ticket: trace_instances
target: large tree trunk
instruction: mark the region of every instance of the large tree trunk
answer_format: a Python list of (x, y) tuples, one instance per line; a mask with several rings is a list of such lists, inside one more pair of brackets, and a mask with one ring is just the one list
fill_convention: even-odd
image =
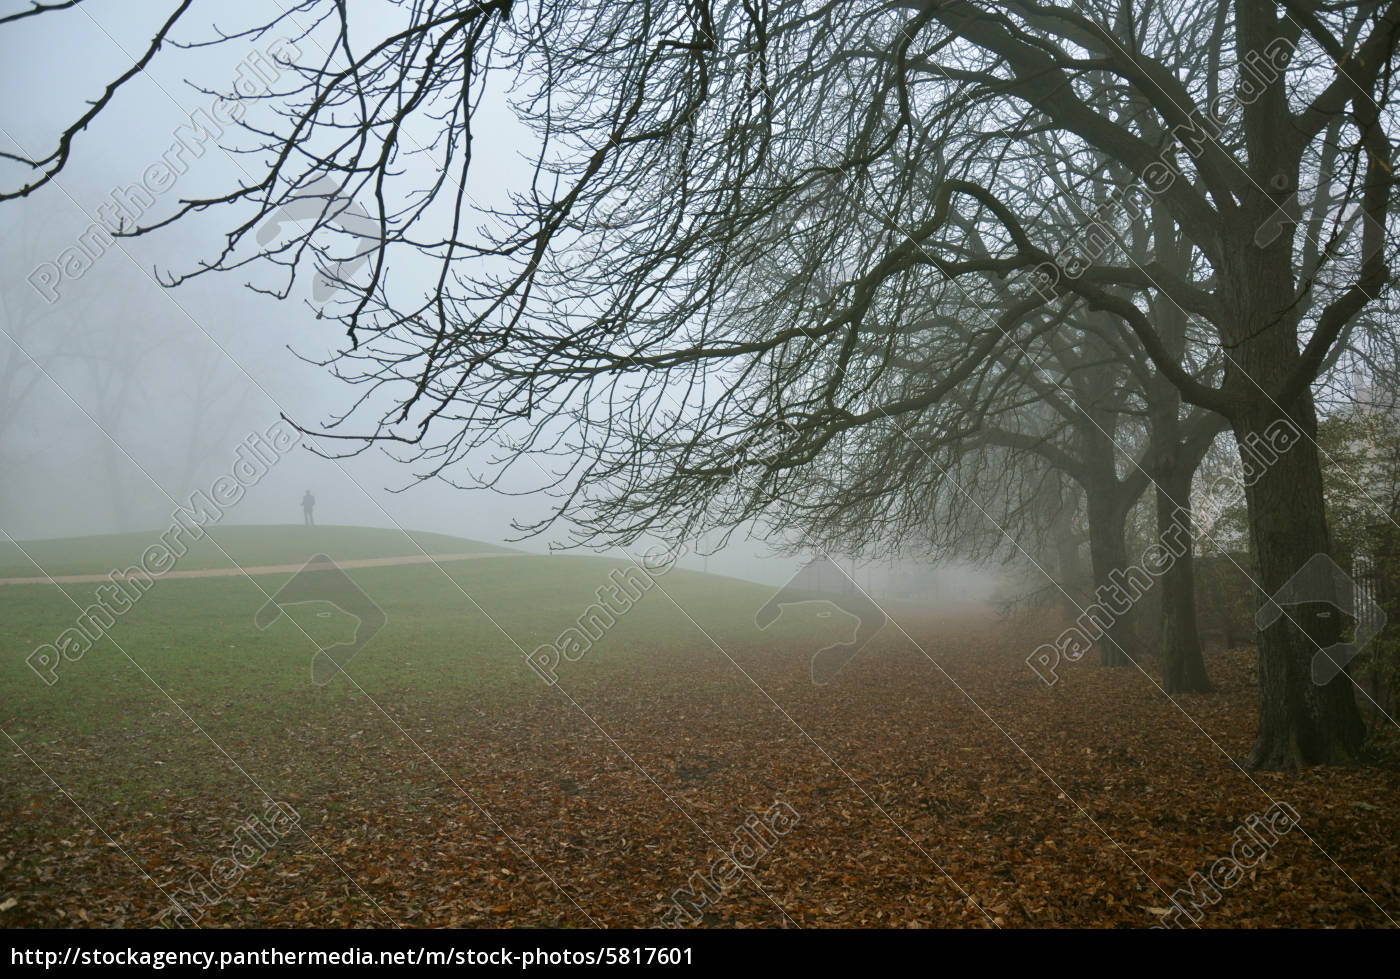
[[(1229, 317), (1224, 339), (1233, 349), (1222, 387), (1235, 401), (1230, 420), (1238, 443), (1244, 470), (1252, 551), (1260, 594), (1256, 595), (1258, 635), (1259, 731), (1245, 764), (1253, 769), (1284, 770), (1353, 760), (1359, 755), (1365, 731), (1350, 677), (1343, 671), (1323, 686), (1312, 681), (1313, 655), (1337, 642), (1342, 626), (1330, 575), (1319, 590), (1315, 581), (1275, 604), (1271, 599), (1314, 558), (1331, 559), (1322, 478), (1316, 441), (1317, 417), (1310, 385), (1295, 395), (1281, 395), (1301, 365), (1298, 308), (1291, 235), (1285, 234), (1263, 247), (1245, 237), (1253, 221), (1226, 227), (1228, 266), (1222, 270), (1220, 295)], [(1296, 186), (1297, 160), (1270, 161), (1289, 186)], [(1277, 207), (1271, 199), (1260, 198), (1255, 215)], [(1253, 136), (1262, 152), (1263, 128)]]
[(1128, 565), (1125, 537), (1127, 509), (1115, 482), (1086, 487), (1091, 565), (1095, 589), (1095, 602), (1086, 609), (1099, 622), (1103, 632), (1099, 639), (1102, 664), (1108, 666), (1130, 665), (1133, 661), (1132, 653), (1136, 648), (1135, 611), (1139, 590), (1124, 583), (1123, 574)]
[(1195, 463), (1194, 459), (1173, 459), (1173, 464), (1158, 471), (1156, 497), (1157, 524), (1159, 539), (1171, 534), (1179, 535), (1182, 552), (1161, 574), (1161, 628), (1163, 675), (1162, 686), (1168, 694), (1191, 692), (1211, 692), (1214, 688), (1207, 675), (1197, 623), (1195, 600), (1193, 534), (1189, 505)]
[[(1174, 557), (1160, 577), (1162, 686), (1168, 694), (1214, 690), (1206, 672), (1197, 620), (1194, 575), (1194, 534), (1191, 489), (1197, 467), (1223, 423), (1197, 416), (1193, 425), (1183, 425), (1181, 392), (1166, 378), (1156, 374), (1150, 386), (1152, 466), (1155, 481), (1156, 524), (1159, 542), (1167, 544)], [(1188, 329), (1187, 315), (1175, 302), (1156, 302), (1152, 310), (1161, 327), (1163, 343), (1179, 361), (1185, 352)], [(1189, 275), (1191, 249), (1177, 237), (1169, 214), (1160, 205), (1153, 208), (1157, 235), (1162, 243), (1176, 242), (1176, 249), (1162, 248), (1167, 260), (1174, 263), (1179, 274)]]
[[(1318, 651), (1338, 641), (1341, 622), (1337, 609), (1320, 600), (1280, 606), (1284, 614), (1258, 633), (1260, 716), (1258, 736), (1245, 764), (1254, 769), (1292, 770), (1311, 765), (1344, 762), (1358, 757), (1365, 731), (1349, 676), (1344, 672), (1323, 686), (1312, 682), (1312, 659)], [(1311, 394), (1301, 397), (1285, 422), (1277, 411), (1244, 412), (1234, 425), (1247, 473), (1247, 495), (1253, 549), (1263, 605), (1315, 555), (1329, 553), (1320, 466), (1315, 444), (1316, 422)], [(1251, 447), (1276, 441), (1281, 425), (1292, 425), (1299, 436), (1262, 466)]]
[(1073, 507), (1066, 503), (1056, 512), (1052, 531), (1058, 575), (1059, 591), (1058, 599), (1068, 620), (1072, 621), (1077, 618), (1085, 601), (1086, 593), (1084, 587), (1086, 576), (1080, 555), (1081, 536), (1075, 525)]
[[(1160, 574), (1162, 685), (1166, 693), (1209, 692), (1214, 689), (1206, 673), (1197, 620), (1194, 575), (1194, 531), (1191, 510), (1191, 489), (1196, 468), (1218, 429), (1213, 425), (1192, 432), (1190, 441), (1183, 441), (1180, 394), (1169, 384), (1159, 378), (1153, 398), (1153, 456), (1151, 462), (1155, 483), (1156, 525), (1158, 537), (1174, 557)], [(1177, 332), (1184, 335), (1184, 327)]]

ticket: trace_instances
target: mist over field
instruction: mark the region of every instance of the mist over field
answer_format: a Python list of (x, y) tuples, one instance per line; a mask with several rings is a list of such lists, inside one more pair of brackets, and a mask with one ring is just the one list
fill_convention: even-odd
[[(184, 950), (177, 966), (268, 965), (229, 931), (200, 951), (184, 932), (284, 928), (289, 948), (325, 950), (329, 929), (374, 929), (363, 965), (403, 964), (402, 929), (447, 929), (524, 957), (475, 960), (448, 936), (410, 964), (705, 967), (755, 954), (837, 967), (802, 930), (977, 928), (1393, 928), (1400, 919), (1400, 471), (1396, 68), (1400, 3), (920, 2), (435, 0), (410, 3), (0, 2), (0, 915), (22, 967), (49, 965), (37, 928), (131, 933), (131, 961), (91, 950), (76, 965), (153, 964), (150, 949)], [(575, 941), (579, 928), (621, 931), (599, 951)]]

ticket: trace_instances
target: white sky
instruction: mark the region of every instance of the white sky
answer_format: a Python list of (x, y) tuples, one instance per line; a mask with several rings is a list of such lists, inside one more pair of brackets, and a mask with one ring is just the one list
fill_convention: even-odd
[[(305, 304), (311, 292), (309, 275), (281, 302), (244, 288), (244, 274), (211, 275), (171, 291), (157, 285), (153, 270), (188, 269), (198, 256), (213, 257), (221, 240), (219, 210), (140, 240), (121, 240), (76, 279), (35, 271), (73, 245), (105, 206), (170, 150), (175, 129), (213, 101), (186, 82), (224, 91), (243, 58), (270, 45), (266, 39), (191, 51), (165, 49), (76, 142), (74, 159), (51, 185), (1, 209), (0, 325), (28, 354), (0, 335), (0, 371), (9, 357), (22, 361), (21, 376), (33, 380), (32, 356), (49, 375), (34, 382), (10, 428), (0, 428), (0, 444), (21, 447), (24, 465), (6, 475), (0, 494), (0, 529), (19, 539), (137, 529), (116, 524), (120, 507), (137, 509), (139, 526), (166, 527), (172, 505), (231, 469), (239, 442), (274, 423), (282, 412), (308, 426), (326, 421), (354, 393), (320, 368), (300, 362), (285, 347), (319, 356), (343, 340), (339, 330)], [(169, 6), (111, 1), (29, 19), (0, 32), (0, 149), (33, 154), (50, 149), (58, 127), (142, 50)], [(394, 495), (384, 489), (407, 484), (411, 470), (373, 449), (364, 457), (336, 464), (300, 451), (282, 460), (225, 518), (226, 523), (299, 522), (299, 499), (307, 487), (317, 495), (317, 521), (440, 531), (497, 543), (509, 537), (511, 519), (537, 520), (548, 508), (538, 496), (513, 497), (431, 483)], [(500, 104), (479, 118), (473, 196), (489, 202), (519, 169), (521, 131)], [(177, 199), (225, 188), (254, 162), (216, 149), (193, 161), (146, 213), (167, 215)], [(768, 554), (765, 545), (742, 542), (708, 561), (710, 571), (775, 582), (788, 578), (797, 564)], [(117, 350), (125, 396), (97, 391), (94, 356), (109, 358)], [(267, 5), (241, 4), (222, 8), (219, 26), (229, 31), (256, 21)], [(179, 38), (207, 39), (197, 6)], [(210, 411), (192, 447), (190, 414), (200, 404)], [(51, 305), (38, 296), (34, 282), (59, 294)], [(515, 545), (543, 550), (548, 536)], [(119, 508), (113, 485), (130, 485)], [(0, 11), (28, 5), (6, 1)], [(682, 566), (704, 566), (697, 556)], [(196, 468), (183, 461), (201, 455)]]

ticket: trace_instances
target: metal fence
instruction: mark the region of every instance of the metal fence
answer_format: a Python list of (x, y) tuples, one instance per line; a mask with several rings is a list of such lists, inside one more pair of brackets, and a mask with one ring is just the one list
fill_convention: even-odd
[(1355, 591), (1353, 606), (1356, 610), (1355, 634), (1375, 634), (1350, 673), (1358, 689), (1357, 696), (1362, 709), (1378, 720), (1385, 720), (1384, 713), (1391, 713), (1395, 705), (1396, 630), (1400, 620), (1400, 609), (1396, 608), (1395, 585), (1400, 568), (1396, 563), (1397, 554), (1393, 548), (1382, 546), (1376, 548), (1374, 555), (1362, 554), (1353, 558), (1349, 571)]

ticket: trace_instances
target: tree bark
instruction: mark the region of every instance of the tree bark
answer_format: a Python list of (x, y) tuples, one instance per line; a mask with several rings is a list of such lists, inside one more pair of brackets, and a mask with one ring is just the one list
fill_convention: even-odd
[(1060, 589), (1059, 602), (1068, 620), (1072, 621), (1079, 615), (1085, 595), (1083, 583), (1086, 577), (1080, 555), (1081, 537), (1074, 524), (1074, 510), (1068, 506), (1064, 506), (1056, 513), (1052, 530)]
[[(1351, 679), (1344, 671), (1324, 686), (1313, 683), (1311, 663), (1316, 652), (1338, 641), (1341, 623), (1337, 610), (1323, 600), (1282, 606), (1284, 614), (1258, 633), (1260, 727), (1245, 764), (1253, 769), (1294, 770), (1312, 765), (1348, 762), (1358, 757), (1364, 736), (1364, 724), (1357, 705)], [(1247, 492), (1253, 552), (1264, 604), (1315, 554), (1329, 554), (1320, 465), (1315, 443), (1316, 423), (1312, 397), (1307, 393), (1291, 411), (1288, 420), (1303, 434), (1266, 465), (1260, 466), (1247, 448), (1269, 438), (1270, 425), (1283, 420), (1279, 412), (1244, 413), (1234, 426), (1248, 475)]]
[(1161, 634), (1163, 671), (1162, 686), (1167, 693), (1212, 692), (1214, 688), (1206, 671), (1196, 615), (1193, 540), (1193, 531), (1189, 505), (1196, 459), (1173, 459), (1173, 464), (1158, 470), (1156, 497), (1157, 524), (1159, 539), (1173, 533), (1178, 535), (1185, 550), (1161, 574)]
[(1137, 648), (1135, 605), (1136, 598), (1119, 586), (1117, 581), (1128, 564), (1125, 536), (1127, 511), (1116, 481), (1110, 473), (1105, 479), (1086, 486), (1091, 566), (1094, 581), (1096, 601), (1086, 611), (1093, 616), (1096, 610), (1103, 629), (1099, 642), (1102, 666), (1130, 666), (1134, 661), (1132, 654)]
[[(1159, 542), (1168, 543), (1174, 558), (1160, 574), (1160, 630), (1163, 688), (1167, 693), (1210, 692), (1214, 689), (1207, 675), (1197, 621), (1194, 564), (1194, 531), (1191, 508), (1191, 490), (1196, 469), (1220, 425), (1199, 417), (1188, 439), (1183, 429), (1180, 393), (1164, 379), (1157, 378), (1153, 397), (1151, 462), (1155, 485), (1156, 526)], [(1178, 312), (1174, 319), (1174, 341), (1184, 338), (1184, 317)]]
[[(1234, 347), (1222, 387), (1235, 403), (1229, 415), (1243, 463), (1252, 551), (1258, 587), (1256, 610), (1283, 611), (1258, 632), (1259, 731), (1245, 764), (1254, 769), (1291, 771), (1312, 765), (1346, 763), (1359, 757), (1365, 729), (1350, 677), (1344, 671), (1322, 686), (1312, 681), (1313, 655), (1337, 642), (1342, 626), (1330, 577), (1320, 593), (1293, 596), (1296, 603), (1274, 606), (1272, 599), (1314, 556), (1331, 554), (1317, 439), (1317, 418), (1311, 385), (1291, 389), (1302, 363), (1291, 234), (1260, 248), (1242, 234), (1275, 203), (1261, 195), (1250, 221), (1225, 228), (1230, 263), (1223, 269), (1221, 295), (1230, 318), (1225, 338)], [(1275, 161), (1289, 186), (1296, 186), (1297, 160)]]

